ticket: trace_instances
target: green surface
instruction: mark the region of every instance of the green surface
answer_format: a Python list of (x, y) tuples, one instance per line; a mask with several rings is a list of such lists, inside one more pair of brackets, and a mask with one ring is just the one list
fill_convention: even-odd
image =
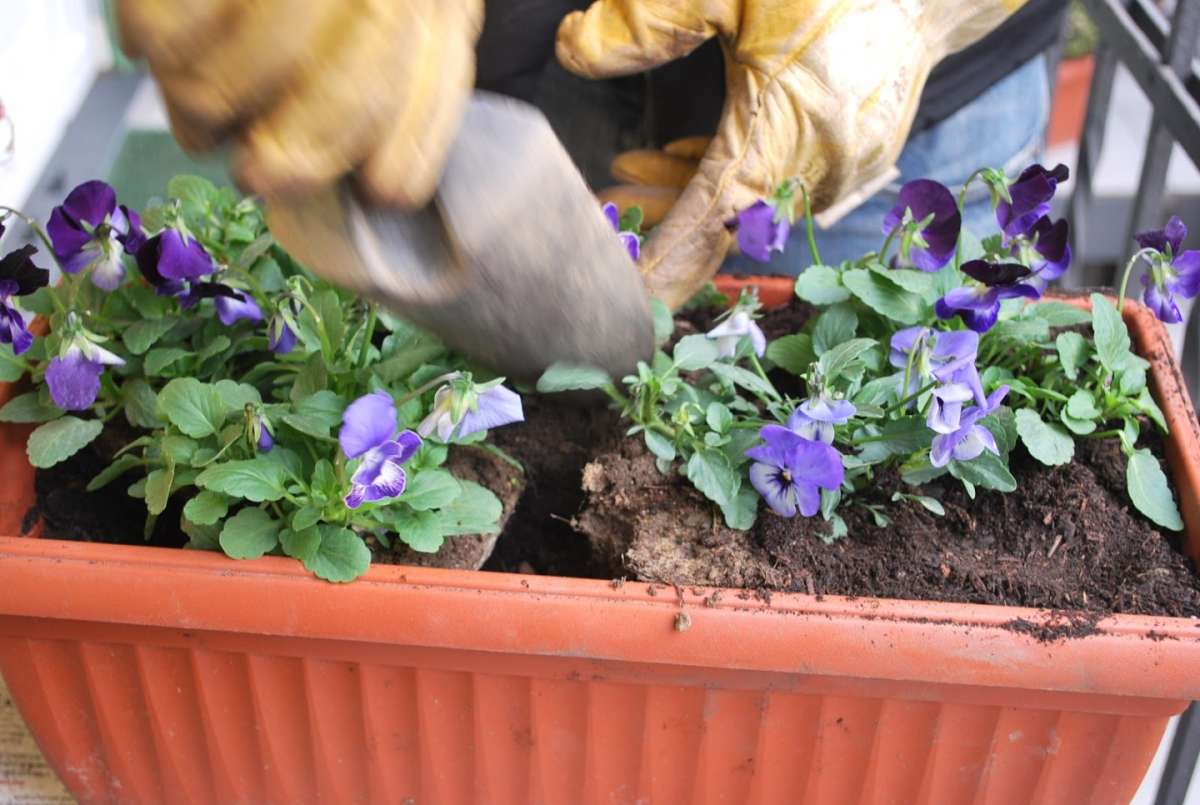
[(128, 134), (114, 162), (108, 178), (121, 202), (134, 209), (143, 209), (151, 199), (162, 198), (168, 180), (177, 174), (197, 174), (219, 184), (231, 184), (222, 154), (200, 159), (192, 158), (182, 151), (168, 132), (162, 131), (134, 130)]

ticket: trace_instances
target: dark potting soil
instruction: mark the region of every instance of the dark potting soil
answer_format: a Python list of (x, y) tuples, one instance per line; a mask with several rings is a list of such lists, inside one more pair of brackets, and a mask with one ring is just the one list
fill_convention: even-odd
[[(631, 577), (670, 585), (744, 587), (766, 598), (773, 591), (1014, 605), (1062, 611), (1046, 622), (1014, 620), (1008, 627), (1046, 641), (1090, 634), (1100, 616), (1112, 612), (1200, 617), (1200, 582), (1173, 533), (1162, 532), (1133, 509), (1124, 488), (1125, 459), (1115, 441), (1080, 440), (1074, 463), (1052, 469), (1039, 464), (1017, 447), (1011, 465), (1021, 491), (1007, 495), (983, 491), (971, 502), (959, 484), (947, 478), (915, 491), (887, 472), (881, 473), (872, 489), (841, 509), (850, 535), (829, 545), (824, 539), (827, 526), (819, 518), (786, 520), (764, 508), (751, 532), (726, 529), (719, 513), (679, 475), (661, 475), (638, 438), (622, 439), (623, 425), (603, 404), (526, 396), (526, 423), (493, 431), (493, 443), (524, 466), (519, 476), (509, 465), (475, 449), (463, 453), (453, 471), (496, 490), (505, 504), (506, 523), (484, 570), (599, 578)], [(47, 537), (137, 543), (144, 523), (144, 504), (123, 494), (130, 476), (95, 494), (83, 490), (119, 444), (88, 447), (71, 461), (37, 474), (37, 504), (27, 520), (43, 519)], [(760, 323), (770, 338), (797, 330), (811, 311), (799, 303), (768, 312)], [(160, 517), (150, 544), (182, 545), (177, 508)], [(889, 500), (894, 490), (929, 493), (943, 502), (947, 515), (939, 518), (915, 502)], [(685, 333), (706, 330), (712, 315), (691, 311), (678, 324)], [(877, 525), (865, 502), (889, 519), (886, 526)], [(470, 545), (454, 546), (451, 537), (447, 551), (467, 550)], [(376, 561), (398, 561), (380, 553)]]

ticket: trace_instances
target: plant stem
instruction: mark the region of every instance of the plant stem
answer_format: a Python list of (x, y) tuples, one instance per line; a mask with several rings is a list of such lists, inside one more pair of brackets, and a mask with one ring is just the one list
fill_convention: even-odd
[(322, 353), (328, 365), (333, 365), (334, 361), (334, 352), (332, 344), (330, 340), (322, 317), (309, 300), (306, 295), (301, 297), (301, 303), (312, 316), (317, 327), (319, 337), (321, 344)]
[[(971, 174), (960, 189), (957, 200), (957, 206), (960, 216), (960, 222), (965, 212), (965, 195), (971, 183), (983, 173), (984, 169), (980, 169)], [(956, 242), (954, 261), (954, 268), (956, 273), (960, 270), (962, 261), (963, 229), (960, 225), (960, 230)]]
[(898, 401), (893, 405), (888, 407), (885, 411), (890, 411), (898, 409), (903, 410), (907, 405), (935, 387), (938, 381), (934, 380), (922, 388), (906, 397)]
[[(749, 355), (749, 359), (757, 374), (771, 389), (775, 394), (775, 399), (779, 399), (780, 395), (772, 383), (767, 376), (756, 354), (751, 351)], [(770, 403), (770, 400), (764, 399), (764, 402)]]
[(375, 303), (372, 302), (368, 304), (368, 320), (366, 329), (357, 362), (359, 368), (365, 367), (369, 356), (369, 350), (372, 340), (377, 318), (377, 309)]
[(1117, 306), (1118, 313), (1123, 312), (1123, 306), (1127, 291), (1127, 287), (1134, 267), (1139, 259), (1150, 254), (1157, 253), (1155, 249), (1149, 248), (1143, 248), (1133, 254), (1127, 263), (1123, 273), (1119, 291)]
[(421, 395), (433, 388), (444, 383), (452, 381), (461, 376), (461, 372), (453, 371), (434, 378), (415, 389), (394, 400), (397, 407), (401, 406), (412, 399)]
[(805, 219), (805, 227), (807, 242), (814, 265), (823, 265), (816, 243), (810, 201), (805, 185), (800, 186)]

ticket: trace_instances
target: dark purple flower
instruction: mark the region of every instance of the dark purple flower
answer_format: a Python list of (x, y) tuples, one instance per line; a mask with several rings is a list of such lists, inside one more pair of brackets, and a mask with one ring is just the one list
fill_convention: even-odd
[(294, 348), (298, 340), (296, 335), (283, 316), (277, 313), (271, 317), (268, 323), (268, 343), (270, 348), (274, 353), (282, 355), (291, 352)]
[(911, 233), (901, 232), (901, 249), (898, 267), (914, 267), (927, 272), (937, 271), (947, 264), (954, 254), (961, 228), (961, 216), (952, 193), (940, 183), (927, 179), (918, 179), (904, 184), (900, 190), (898, 202), (884, 218), (882, 230), (888, 235), (908, 227), (914, 228)]
[(974, 406), (961, 414), (957, 427), (949, 432), (941, 432), (933, 441), (930, 456), (931, 465), (942, 468), (952, 459), (959, 461), (969, 461), (981, 455), (985, 449), (995, 454), (1000, 454), (993, 435), (985, 426), (978, 424), (979, 420), (996, 410), (1009, 391), (1009, 386), (1001, 386), (989, 396), (983, 405)]
[(782, 252), (786, 243), (790, 229), (790, 224), (786, 217), (778, 214), (777, 208), (760, 199), (749, 207), (738, 213), (729, 225), (735, 229), (737, 243), (741, 253), (756, 261), (765, 263), (769, 261), (771, 252)]
[(264, 319), (260, 308), (253, 296), (248, 291), (235, 291), (233, 295), (226, 295), (222, 294), (215, 297), (214, 304), (219, 319), (225, 326), (231, 326), (237, 322), (243, 320), (253, 322), (259, 322)]
[(351, 477), (351, 487), (344, 499), (346, 506), (353, 509), (366, 502), (396, 497), (403, 493), (406, 483), (406, 476), (402, 466), (422, 445), (421, 437), (407, 429), (396, 435), (396, 413), (392, 397), (382, 390), (358, 398), (347, 407), (343, 415), (343, 424), (339, 434), (339, 443), (347, 458), (360, 458), (360, 464)]
[(98, 287), (110, 291), (118, 287), (125, 274), (121, 253), (134, 254), (145, 239), (137, 215), (122, 205), (118, 207), (112, 186), (100, 181), (88, 181), (73, 189), (61, 205), (54, 208), (47, 224), (47, 230), (56, 257), (67, 274), (74, 274), (91, 268), (91, 281)]
[[(14, 297), (27, 295), (48, 284), (49, 272), (36, 266), (31, 259), (37, 249), (30, 244), (14, 250), (0, 260), (0, 343), (11, 343), (14, 354), (22, 354), (32, 345), (33, 337), (28, 329), (24, 314), (9, 302)], [(0, 226), (0, 236), (4, 232)]]
[(1033, 276), (1029, 278), (1029, 284), (1044, 292), (1049, 282), (1061, 277), (1069, 267), (1072, 259), (1072, 254), (1069, 243), (1068, 225), (1065, 219), (1052, 223), (1049, 218), (1043, 216), (1036, 221), (1025, 235), (1021, 236), (1012, 246), (1012, 253), (1023, 257), (1025, 262), (1031, 266)]
[(1187, 228), (1178, 217), (1172, 216), (1164, 229), (1139, 233), (1136, 238), (1141, 248), (1157, 250), (1158, 254), (1151, 260), (1151, 272), (1141, 275), (1141, 282), (1145, 289), (1143, 301), (1162, 322), (1175, 323), (1182, 321), (1183, 317), (1176, 301), (1177, 296), (1186, 299), (1194, 298), (1200, 291), (1200, 251), (1191, 250), (1181, 251), (1182, 244), (1187, 235)]
[(787, 420), (787, 428), (805, 439), (831, 444), (834, 439), (834, 429), (836, 425), (844, 424), (857, 413), (855, 406), (847, 400), (830, 398), (822, 394), (802, 402)]
[(215, 269), (212, 259), (200, 244), (194, 238), (186, 237), (176, 229), (165, 229), (145, 242), (136, 255), (139, 270), (150, 284), (154, 286), (160, 295), (179, 296), (187, 290), (186, 282), (192, 282), (212, 273)]
[(974, 260), (962, 265), (962, 272), (981, 283), (974, 286), (965, 286), (950, 291), (936, 303), (935, 310), (940, 319), (950, 319), (958, 315), (970, 329), (979, 333), (986, 332), (994, 325), (999, 315), (1001, 300), (1020, 297), (1036, 299), (1041, 296), (1040, 290), (1032, 285), (1021, 281), (1031, 275), (1029, 267), (1014, 263), (995, 264), (984, 260)]
[(260, 429), (257, 444), (259, 451), (265, 453), (270, 451), (274, 445), (274, 440), (268, 428), (264, 423), (260, 423)]
[(61, 409), (71, 411), (86, 410), (93, 404), (100, 390), (100, 378), (105, 365), (124, 365), (124, 360), (105, 349), (84, 339), (75, 339), (63, 353), (50, 361), (45, 372), (45, 379), (54, 403)]
[(890, 344), (889, 362), (897, 368), (904, 369), (911, 366), (908, 389), (904, 393), (908, 395), (915, 394), (935, 379), (940, 384), (962, 383), (971, 389), (978, 403), (982, 403), (984, 398), (982, 387), (975, 365), (979, 340), (978, 334), (971, 331), (937, 331), (918, 326), (897, 331), (892, 337)]
[(760, 435), (764, 443), (746, 451), (746, 455), (754, 461), (749, 470), (749, 477), (752, 484), (774, 512), (786, 517), (794, 517), (798, 512), (807, 517), (816, 514), (820, 507), (820, 489), (837, 489), (843, 481), (844, 471), (841, 455), (832, 447), (822, 442), (805, 439), (787, 428), (775, 424), (761, 428)]
[(764, 355), (766, 347), (766, 337), (747, 311), (739, 310), (728, 318), (706, 333), (706, 337), (716, 341), (719, 357), (726, 358), (733, 357), (742, 338), (749, 337), (754, 353), (760, 357)]
[(440, 388), (436, 394), (433, 408), (418, 426), (418, 433), (426, 437), (435, 431), (441, 442), (448, 442), (453, 438), (462, 439), (474, 433), (525, 420), (520, 396), (502, 385), (497, 385), (474, 394), (474, 402), (466, 404), (460, 418), (455, 422), (455, 390), (451, 383)]
[(610, 223), (614, 231), (618, 233), (619, 238), (633, 260), (637, 261), (640, 256), (640, 242), (637, 233), (620, 230), (620, 215), (617, 206), (611, 202), (606, 202), (602, 208), (602, 212)]
[(1036, 222), (1050, 212), (1050, 203), (1054, 196), (1058, 184), (1069, 179), (1069, 169), (1061, 163), (1050, 171), (1039, 164), (1033, 164), (1024, 170), (1008, 188), (1011, 202), (1001, 200), (996, 209), (996, 218), (1003, 231), (1006, 242), (1010, 239), (1029, 232)]

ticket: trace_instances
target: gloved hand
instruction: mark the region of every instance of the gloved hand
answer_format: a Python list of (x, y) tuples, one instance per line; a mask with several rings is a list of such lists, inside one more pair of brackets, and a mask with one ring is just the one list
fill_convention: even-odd
[(474, 81), (474, 47), (482, 22), (482, 0), (119, 0), (118, 17), (124, 48), (133, 56), (145, 56), (163, 94), (176, 138), (188, 151), (204, 151), (226, 138), (236, 138), (233, 160), (236, 178), (250, 191), (276, 196), (301, 193), (357, 169), (359, 184), (376, 200), (408, 206), (421, 206), (433, 193)]
[[(614, 173), (625, 182), (655, 188), (646, 198), (661, 207), (686, 176), (687, 185), (643, 249), (640, 268), (652, 293), (674, 308), (683, 304), (716, 272), (732, 241), (724, 222), (762, 196), (767, 198), (781, 181), (796, 177), (807, 187), (815, 210), (822, 210), (891, 169), (905, 141), (926, 77), (938, 60), (984, 36), (1025, 0), (619, 0), (597, 0), (586, 11), (570, 14), (559, 27), (556, 52), (562, 65), (583, 77), (606, 78), (646, 70), (684, 56), (712, 37), (719, 37), (726, 61), (726, 98), (719, 129), (697, 163), (695, 139), (673, 146), (674, 153), (637, 152), (618, 157)], [(616, 201), (636, 198), (639, 191), (628, 186), (607, 196)]]

